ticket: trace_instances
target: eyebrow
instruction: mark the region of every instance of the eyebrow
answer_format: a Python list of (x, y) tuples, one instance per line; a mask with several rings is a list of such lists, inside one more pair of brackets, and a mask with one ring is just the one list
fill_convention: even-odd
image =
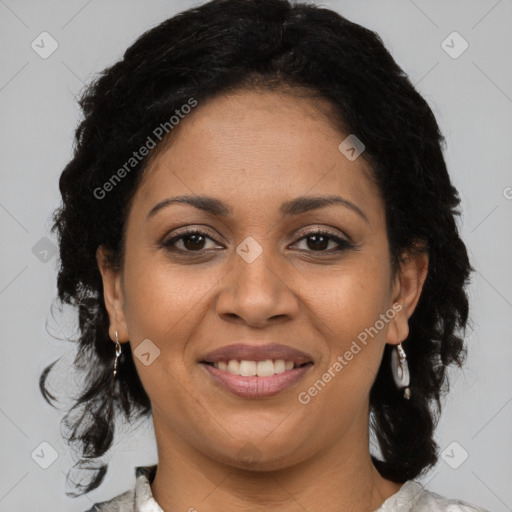
[[(325, 207), (330, 205), (337, 204), (347, 207), (356, 213), (369, 223), (368, 217), (365, 214), (358, 206), (348, 200), (336, 195), (329, 195), (325, 196), (302, 196), (286, 202), (281, 205), (280, 212), (283, 216), (297, 215)], [(232, 213), (232, 208), (221, 201), (213, 197), (196, 195), (192, 196), (184, 195), (165, 199), (154, 206), (148, 214), (146, 220), (148, 220), (159, 211), (168, 206), (174, 204), (187, 204), (215, 216), (226, 217)]]

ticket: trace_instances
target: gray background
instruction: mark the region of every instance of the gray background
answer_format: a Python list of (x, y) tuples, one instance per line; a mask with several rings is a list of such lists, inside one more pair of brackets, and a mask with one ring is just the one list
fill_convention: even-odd
[[(110, 470), (102, 487), (76, 500), (65, 496), (65, 474), (75, 460), (60, 436), (59, 419), (64, 412), (52, 408), (39, 396), (38, 381), (42, 368), (63, 354), (60, 371), (71, 365), (73, 344), (53, 338), (73, 335), (73, 314), (52, 320), (50, 305), (55, 296), (56, 260), (49, 234), (51, 213), (59, 202), (58, 177), (71, 155), (73, 133), (80, 115), (74, 97), (93, 74), (114, 63), (139, 34), (181, 10), (196, 4), (189, 1), (54, 0), (46, 1), (0, 0), (0, 36), (1, 40), (0, 97), (2, 135), (0, 143), (1, 180), (0, 199), (0, 296), (2, 353), (1, 366), (0, 424), (2, 441), (0, 488), (0, 511), (81, 511), (132, 486), (135, 466), (157, 462), (152, 426), (149, 421), (133, 435), (119, 435), (112, 450)], [(446, 157), (450, 172), (462, 198), (463, 216), (460, 227), (476, 269), (470, 289), (473, 325), (468, 334), (469, 355), (465, 371), (454, 373), (452, 388), (436, 436), (445, 457), (420, 481), (438, 494), (465, 499), (497, 512), (512, 510), (512, 338), (512, 293), (510, 220), (512, 213), (511, 139), (512, 133), (512, 30), (512, 0), (452, 1), (401, 0), (341, 1), (332, 0), (321, 3), (378, 32), (399, 64), (406, 71), (433, 108), (448, 143)], [(45, 30), (58, 42), (58, 49), (44, 60), (30, 45)], [(73, 379), (62, 379), (56, 390), (69, 396), (73, 388)], [(470, 46), (455, 59), (444, 50), (459, 54), (463, 41), (448, 35), (456, 30)], [(52, 449), (40, 443), (49, 443), (58, 457), (46, 470), (39, 465), (51, 462)]]

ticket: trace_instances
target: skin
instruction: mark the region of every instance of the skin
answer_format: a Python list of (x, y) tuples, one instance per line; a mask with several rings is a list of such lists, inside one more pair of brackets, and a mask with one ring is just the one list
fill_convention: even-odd
[[(134, 350), (146, 338), (160, 349), (160, 354), (148, 367), (134, 356), (137, 371), (152, 404), (159, 463), (151, 490), (164, 511), (254, 511), (309, 512), (329, 510), (373, 511), (403, 485), (384, 479), (372, 465), (368, 447), (369, 393), (377, 373), (386, 343), (396, 345), (408, 337), (408, 319), (417, 304), (427, 272), (428, 256), (405, 254), (399, 273), (392, 275), (383, 200), (368, 176), (368, 167), (362, 156), (351, 162), (337, 148), (345, 136), (324, 116), (326, 103), (281, 92), (243, 90), (200, 104), (172, 133), (172, 140), (151, 162), (131, 204), (127, 220), (124, 261), (120, 269), (110, 266), (102, 246), (96, 253), (103, 280), (105, 302), (110, 318), (110, 336), (114, 341), (116, 329), (124, 350)], [(275, 397), (260, 399), (242, 399), (219, 387), (197, 361), (209, 351), (242, 340), (263, 344), (273, 342), (288, 344), (313, 356), (314, 365), (297, 385)], [(364, 330), (397, 303), (403, 307), (306, 406), (298, 402), (297, 394), (308, 390)], [(282, 203), (302, 195), (340, 195), (363, 210), (366, 220), (349, 207), (337, 204), (285, 218), (278, 210)], [(172, 204), (147, 219), (148, 212), (163, 199), (180, 195), (208, 195), (224, 201), (234, 211), (226, 217), (215, 216), (185, 204)], [(335, 253), (338, 243), (330, 238), (322, 248), (305, 235), (306, 229), (327, 229), (355, 246)], [(177, 241), (174, 246), (188, 253), (174, 253), (160, 245), (186, 226), (201, 229), (208, 238)], [(264, 250), (251, 264), (238, 255), (236, 247), (250, 235)], [(256, 461), (246, 463), (238, 453), (250, 444)]]

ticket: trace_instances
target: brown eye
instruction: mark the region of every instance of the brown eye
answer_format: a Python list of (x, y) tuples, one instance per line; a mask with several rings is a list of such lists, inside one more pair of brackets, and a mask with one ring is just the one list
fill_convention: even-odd
[[(196, 230), (192, 230), (190, 231), (184, 232), (165, 241), (162, 244), (165, 248), (171, 251), (194, 252), (198, 252), (210, 248), (205, 248), (206, 241), (209, 240), (214, 241), (206, 233)], [(177, 243), (181, 243), (181, 247), (177, 247)]]
[[(168, 251), (187, 253), (200, 252), (219, 247), (219, 244), (212, 247), (206, 247), (208, 240), (215, 243), (213, 239), (204, 232), (197, 230), (190, 230), (181, 233), (161, 243)], [(301, 237), (297, 243), (305, 240), (306, 245), (305, 252), (328, 253), (338, 252), (354, 247), (348, 241), (332, 233), (325, 231), (312, 231)]]
[[(307, 250), (314, 252), (335, 252), (344, 250), (353, 247), (348, 241), (338, 236), (326, 231), (316, 231), (308, 233), (298, 241), (306, 240)], [(335, 244), (334, 249), (326, 250), (331, 242)]]

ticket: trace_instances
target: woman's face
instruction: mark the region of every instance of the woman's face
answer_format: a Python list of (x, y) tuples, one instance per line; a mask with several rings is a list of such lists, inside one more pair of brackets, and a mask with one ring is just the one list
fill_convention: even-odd
[[(383, 202), (362, 157), (349, 159), (338, 147), (348, 134), (340, 134), (310, 101), (282, 93), (242, 91), (201, 104), (176, 127), (171, 144), (154, 159), (136, 193), (127, 219), (125, 257), (121, 273), (102, 267), (112, 337), (117, 329), (123, 342), (129, 340), (139, 376), (151, 402), (158, 444), (174, 450), (178, 446), (239, 467), (280, 468), (303, 461), (329, 447), (344, 444), (349, 451), (366, 439), (369, 392), (377, 372), (386, 342), (396, 344), (407, 336), (407, 319), (416, 303), (422, 283), (414, 269), (407, 281), (392, 277)], [(219, 359), (248, 360), (237, 371), (279, 373), (274, 376), (235, 376), (237, 363), (230, 363), (230, 371), (206, 365), (207, 353), (235, 344), (246, 344), (256, 348), (256, 354), (228, 350)], [(281, 208), (299, 198), (318, 198), (336, 195), (343, 200), (311, 208)], [(210, 212), (183, 202), (161, 203), (180, 196), (213, 198), (215, 208)], [(257, 365), (258, 361), (277, 358), (310, 363), (301, 369), (281, 371), (283, 363)], [(308, 355), (300, 361), (291, 353), (264, 352), (267, 344), (280, 344)], [(191, 228), (202, 234), (178, 237)], [(256, 379), (267, 379), (261, 387)]]

